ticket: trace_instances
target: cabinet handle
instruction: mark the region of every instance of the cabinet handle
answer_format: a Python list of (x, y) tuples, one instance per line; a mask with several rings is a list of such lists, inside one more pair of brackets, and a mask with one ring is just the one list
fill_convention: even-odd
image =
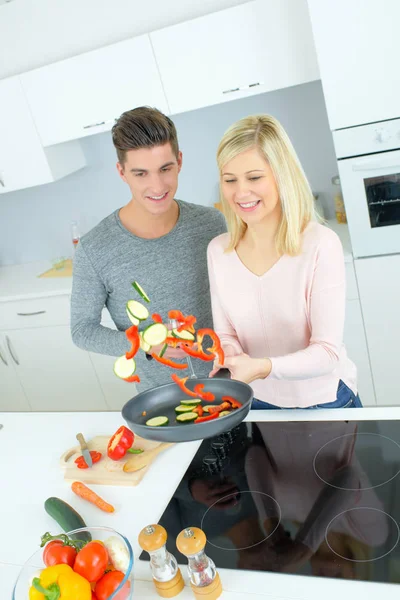
[(91, 124), (83, 126), (83, 129), (88, 129), (98, 127), (104, 125), (108, 123), (116, 122), (116, 119), (111, 119), (113, 120), (109, 120)]
[(41, 310), (41, 311), (32, 312), (28, 313), (17, 313), (18, 316), (34, 316), (42, 314), (45, 314), (46, 312), (45, 310)]
[(225, 90), (222, 91), (222, 94), (229, 94), (237, 92), (242, 90), (251, 89), (251, 88), (263, 85), (263, 82), (256, 82), (254, 83)]
[(5, 183), (3, 178), (4, 177), (0, 176), (0, 184), (3, 188), (5, 187)]
[(6, 340), (9, 352), (13, 359), (16, 364), (18, 365), (20, 364), (18, 359), (11, 345), (11, 342), (8, 336), (6, 336)]
[(1, 351), (1, 348), (0, 351), (0, 358), (2, 362), (3, 362), (5, 366), (8, 366), (8, 363), (6, 359), (3, 355)]

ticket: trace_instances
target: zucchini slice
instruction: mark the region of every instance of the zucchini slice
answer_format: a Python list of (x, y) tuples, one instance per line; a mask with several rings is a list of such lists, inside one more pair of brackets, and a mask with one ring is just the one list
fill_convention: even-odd
[(132, 286), (137, 292), (141, 297), (144, 300), (148, 303), (150, 302), (150, 299), (139, 283), (136, 281), (135, 280), (132, 284)]
[(146, 425), (152, 427), (157, 427), (164, 426), (168, 424), (169, 420), (167, 417), (163, 416), (157, 416), (159, 417), (154, 417), (146, 421)]
[(143, 340), (151, 346), (155, 346), (164, 343), (168, 335), (168, 331), (167, 327), (163, 324), (155, 323), (148, 326), (143, 332)]
[(201, 399), (185, 399), (181, 400), (181, 405), (189, 406), (193, 407), (198, 405), (202, 403)]
[(126, 359), (125, 354), (115, 360), (114, 365), (114, 372), (117, 377), (124, 379), (131, 377), (135, 373), (136, 369), (136, 364), (134, 358)]
[(222, 411), (219, 413), (219, 417), (221, 417), (231, 414), (232, 411), (228, 410), (224, 410), (226, 411)]
[(218, 407), (220, 405), (208, 405), (203, 407), (204, 411), (204, 412), (209, 413), (210, 408), (214, 407)]
[(143, 338), (143, 331), (139, 332), (140, 342), (140, 348), (146, 353), (150, 352), (151, 348), (151, 345), (144, 341)]
[(194, 421), (198, 418), (198, 414), (197, 413), (189, 412), (185, 412), (187, 413), (180, 414), (176, 417), (176, 421), (180, 423), (189, 423)]
[(149, 312), (148, 310), (144, 305), (137, 301), (133, 300), (129, 300), (126, 306), (127, 310), (132, 316), (140, 321), (146, 320), (149, 316)]
[(172, 336), (179, 339), (186, 340), (194, 341), (195, 337), (191, 332), (184, 330), (183, 330), (179, 332), (176, 328), (172, 330)]
[(139, 320), (132, 315), (128, 309), (129, 308), (126, 308), (126, 312), (128, 317), (132, 324), (138, 326), (140, 322)]
[(192, 412), (193, 408), (192, 406), (178, 405), (180, 406), (175, 407), (175, 412), (181, 414), (181, 413), (185, 413)]

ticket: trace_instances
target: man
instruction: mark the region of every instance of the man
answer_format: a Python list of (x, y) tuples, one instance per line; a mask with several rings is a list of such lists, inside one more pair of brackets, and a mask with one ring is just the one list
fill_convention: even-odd
[[(182, 162), (182, 154), (179, 150), (176, 130), (172, 121), (156, 109), (142, 107), (123, 113), (114, 126), (111, 134), (118, 158), (117, 168), (121, 178), (130, 187), (131, 199), (126, 206), (113, 212), (82, 238), (75, 253), (71, 311), (71, 332), (74, 343), (83, 349), (113, 356), (123, 355), (130, 347), (124, 332), (131, 324), (126, 313), (126, 304), (129, 299), (140, 300), (132, 286), (132, 281), (138, 281), (152, 301), (148, 306), (150, 313), (160, 313), (166, 322), (169, 310), (176, 309), (197, 316), (197, 327), (212, 327), (212, 319), (206, 257), (207, 244), (216, 236), (226, 231), (225, 219), (217, 209), (192, 204), (175, 199)], [(150, 359), (141, 350), (135, 358), (140, 381), (139, 391), (170, 381), (171, 369)], [(213, 364), (194, 359), (195, 372), (199, 376), (207, 376)], [(100, 325), (103, 306), (106, 306), (118, 331)], [(168, 349), (166, 356), (176, 359), (186, 357), (181, 349)], [(183, 369), (182, 376), (190, 373)]]

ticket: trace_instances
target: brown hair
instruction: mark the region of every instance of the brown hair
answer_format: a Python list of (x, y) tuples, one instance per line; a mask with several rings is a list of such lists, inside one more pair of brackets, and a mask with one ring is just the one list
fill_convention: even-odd
[(112, 135), (113, 143), (116, 149), (119, 162), (123, 165), (126, 159), (126, 151), (144, 148), (151, 148), (159, 145), (163, 145), (169, 142), (175, 155), (178, 156), (179, 148), (176, 129), (174, 123), (165, 115), (160, 111), (154, 108), (148, 107), (140, 107), (124, 112), (117, 120), (112, 129)]

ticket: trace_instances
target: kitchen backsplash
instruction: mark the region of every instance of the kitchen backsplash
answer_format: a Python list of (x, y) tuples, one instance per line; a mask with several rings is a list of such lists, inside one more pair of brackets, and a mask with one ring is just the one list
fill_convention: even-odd
[[(218, 143), (223, 133), (231, 123), (249, 114), (270, 113), (280, 120), (286, 129), (297, 151), (314, 192), (319, 193), (319, 202), (323, 205), (326, 217), (334, 217), (331, 177), (338, 172), (332, 138), (329, 128), (321, 85), (318, 81), (174, 116), (183, 157), (183, 163), (177, 197), (190, 202), (211, 206), (218, 201), (218, 175), (215, 158)], [(10, 193), (0, 196), (0, 265), (17, 264), (46, 259), (52, 260), (60, 256), (72, 256), (70, 224), (73, 219), (78, 222), (81, 234), (89, 230), (112, 211), (129, 201), (129, 189), (120, 179), (115, 168), (116, 156), (109, 132), (82, 139), (82, 146), (86, 155), (88, 167), (55, 183)]]

